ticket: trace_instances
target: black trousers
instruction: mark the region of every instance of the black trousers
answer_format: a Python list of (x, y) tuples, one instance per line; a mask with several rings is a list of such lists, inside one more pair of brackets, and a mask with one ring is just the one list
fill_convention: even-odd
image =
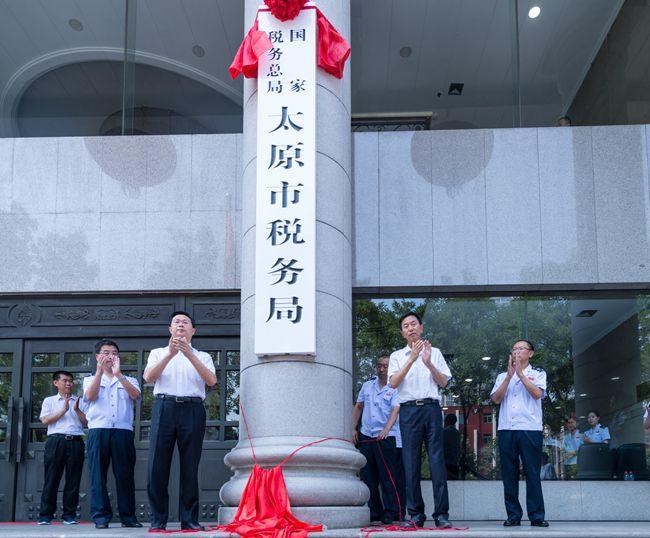
[(63, 508), (62, 517), (76, 517), (77, 508), (79, 499), (79, 490), (84, 460), (84, 441), (80, 438), (67, 440), (63, 437), (57, 436), (48, 436), (45, 444), (44, 457), (44, 480), (39, 517), (53, 517), (56, 511), (58, 488), (65, 469), (65, 484), (63, 494)]
[[(400, 482), (399, 477), (399, 457), (395, 437), (388, 437), (380, 441), (375, 440), (360, 433), (359, 438), (359, 450), (365, 457), (367, 461), (365, 466), (360, 471), (361, 478), (370, 490), (370, 497), (368, 504), (370, 510), (371, 520), (379, 520), (385, 514), (395, 520), (400, 519), (399, 508), (401, 504), (402, 508), (405, 501), (403, 497), (398, 500)], [(381, 485), (381, 496), (379, 491)]]
[(498, 430), (498, 442), (506, 511), (509, 520), (521, 520), (523, 513), (518, 494), (519, 486), (519, 461), (521, 460), (526, 481), (526, 500), (528, 516), (531, 521), (541, 520), (545, 519), (545, 512), (540, 475), (543, 433), (539, 431), (515, 430)]
[(122, 429), (94, 428), (89, 430), (87, 442), (88, 446), (88, 462), (90, 489), (90, 509), (91, 517), (95, 523), (103, 524), (111, 521), (113, 513), (107, 489), (107, 477), (109, 464), (112, 463), (113, 473), (115, 478), (118, 509), (121, 523), (133, 523), (137, 521), (135, 513), (135, 495), (134, 472), (136, 457), (133, 431)]
[(448, 517), (449, 503), (443, 448), (441, 409), (437, 401), (433, 403), (420, 406), (401, 405), (399, 417), (402, 440), (402, 457), (405, 473), (407, 508), (409, 515), (413, 518), (423, 517), (425, 508), (421, 492), (420, 478), (421, 474), (421, 448), (424, 441), (428, 457), (433, 489), (434, 509), (433, 518), (443, 516)]
[(148, 468), (148, 495), (150, 503), (152, 525), (166, 525), (168, 520), (169, 506), (168, 486), (171, 462), (175, 444), (178, 444), (180, 460), (180, 524), (198, 523), (199, 501), (198, 469), (201, 455), (206, 421), (206, 412), (202, 402), (176, 402), (171, 399), (156, 399), (152, 411)]

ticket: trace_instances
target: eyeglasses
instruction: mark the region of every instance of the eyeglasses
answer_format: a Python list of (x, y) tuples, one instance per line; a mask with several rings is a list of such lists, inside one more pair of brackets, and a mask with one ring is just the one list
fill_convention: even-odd
[(118, 356), (119, 352), (115, 351), (103, 351), (99, 353), (99, 354), (103, 356)]
[(178, 320), (173, 320), (171, 324), (174, 325), (191, 325), (191, 321), (182, 319), (176, 319)]
[(530, 351), (531, 349), (527, 347), (513, 347), (512, 350), (512, 352), (514, 352), (528, 350)]

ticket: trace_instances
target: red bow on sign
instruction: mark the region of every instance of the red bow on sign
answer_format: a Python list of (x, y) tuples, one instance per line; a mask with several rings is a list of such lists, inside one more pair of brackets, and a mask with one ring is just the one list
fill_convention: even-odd
[[(344, 68), (351, 51), (350, 46), (323, 14), (316, 7), (317, 17), (317, 65), (327, 72), (339, 79), (343, 77)], [(267, 34), (258, 29), (257, 19), (242, 42), (229, 69), (230, 76), (233, 80), (242, 73), (247, 78), (257, 78), (257, 72), (259, 57), (273, 47)], [(295, 18), (307, 0), (264, 0), (275, 17), (282, 21)]]
[(270, 9), (273, 15), (280, 21), (292, 20), (297, 16), (307, 0), (264, 0), (264, 2)]

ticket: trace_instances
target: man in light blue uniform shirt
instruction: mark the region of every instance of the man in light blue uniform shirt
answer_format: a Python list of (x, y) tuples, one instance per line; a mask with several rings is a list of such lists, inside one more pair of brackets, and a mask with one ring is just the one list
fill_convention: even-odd
[[(366, 457), (367, 463), (361, 470), (361, 478), (370, 490), (369, 504), (371, 520), (380, 520), (387, 525), (400, 518), (399, 508), (403, 506), (403, 497), (398, 501), (399, 488), (398, 465), (398, 449), (402, 447), (398, 418), (400, 406), (397, 390), (387, 384), (388, 356), (383, 356), (376, 360), (377, 377), (364, 383), (358, 395), (352, 416), (353, 439), (362, 453)], [(357, 433), (357, 427), (361, 416), (361, 432)], [(380, 483), (382, 492), (380, 497), (379, 490)]]
[(84, 397), (89, 430), (88, 439), (88, 458), (90, 489), (90, 513), (97, 529), (107, 529), (113, 515), (107, 488), (107, 472), (111, 460), (117, 491), (117, 503), (122, 527), (143, 527), (136, 519), (135, 508), (135, 496), (134, 469), (136, 457), (133, 432), (134, 402), (140, 398), (140, 388), (137, 379), (121, 374), (119, 349), (116, 343), (110, 340), (100, 340), (95, 346), (97, 366), (95, 375), (84, 378)]
[(566, 479), (574, 479), (577, 475), (577, 454), (580, 447), (583, 443), (582, 435), (576, 427), (577, 426), (575, 418), (572, 417), (567, 420), (562, 442), (562, 446), (564, 457), (564, 469)]
[(515, 341), (508, 360), (507, 371), (499, 374), (491, 393), (491, 397), (495, 404), (500, 404), (498, 422), (498, 442), (507, 518), (504, 522), (504, 527), (519, 526), (523, 511), (518, 499), (519, 475), (519, 464), (520, 458), (526, 480), (526, 504), (531, 526), (548, 527), (549, 523), (545, 519), (545, 511), (540, 477), (542, 457), (543, 436), (542, 409), (541, 400), (546, 394), (546, 374), (544, 370), (532, 367), (529, 362), (534, 354), (534, 348), (531, 342), (524, 340)]

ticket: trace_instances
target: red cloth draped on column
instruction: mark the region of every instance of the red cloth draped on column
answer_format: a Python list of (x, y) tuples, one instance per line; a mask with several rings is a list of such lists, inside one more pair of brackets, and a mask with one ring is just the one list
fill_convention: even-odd
[[(328, 73), (340, 79), (343, 77), (344, 67), (351, 51), (350, 46), (329, 21), (316, 7), (317, 14), (317, 32), (318, 36), (317, 53), (317, 64)], [(258, 30), (258, 23), (257, 19), (245, 37), (229, 69), (230, 76), (233, 80), (241, 73), (247, 78), (257, 78), (258, 58), (272, 47), (271, 42), (266, 33)]]
[(264, 469), (255, 464), (246, 485), (233, 522), (227, 525), (215, 527), (220, 530), (236, 533), (243, 537), (258, 538), (307, 538), (309, 532), (321, 532), (323, 528), (322, 524), (312, 525), (299, 520), (292, 514), (281, 465), (268, 469)]

